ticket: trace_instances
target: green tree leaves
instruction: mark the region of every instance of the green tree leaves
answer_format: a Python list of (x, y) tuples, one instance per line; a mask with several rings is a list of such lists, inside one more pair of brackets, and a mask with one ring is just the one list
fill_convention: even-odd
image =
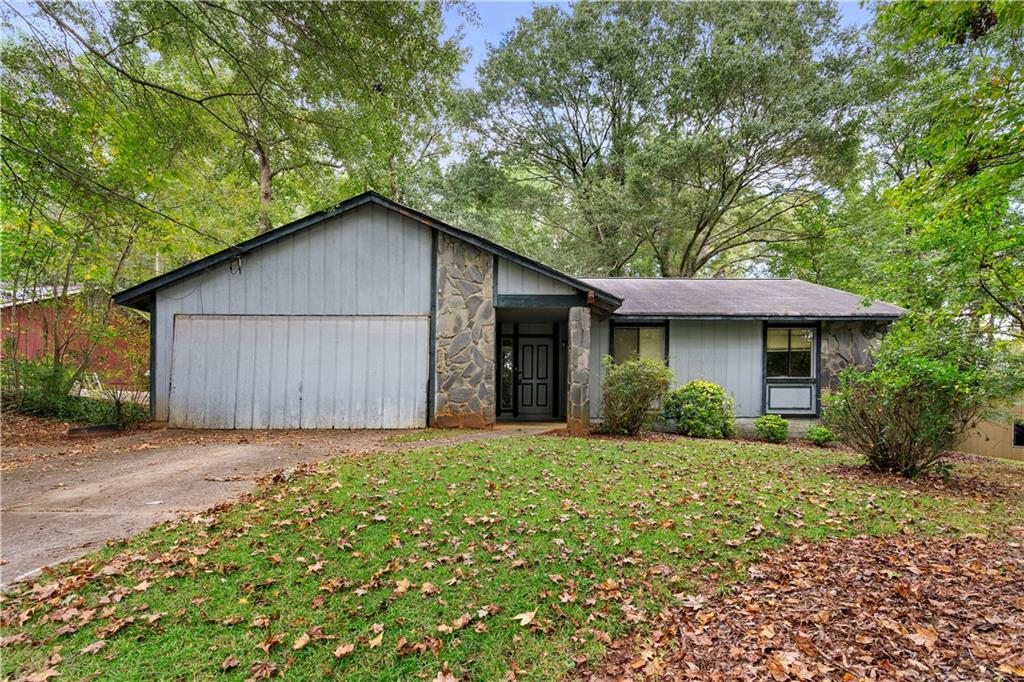
[(833, 4), (786, 5), (622, 3), (577, 5), (571, 14), (556, 8), (539, 8), (493, 51), (480, 69), (480, 90), (470, 96), (471, 129), (477, 134), (475, 153), (495, 160), (514, 183), (518, 173), (546, 192), (549, 200), (537, 219), (561, 232), (558, 247), (573, 251), (577, 271), (693, 276), (724, 254), (794, 237), (787, 217), (844, 177), (856, 159), (858, 90), (850, 82), (854, 42), (840, 30)]
[[(421, 165), (447, 150), (442, 125), (462, 53), (453, 39), (443, 39), (439, 4), (364, 3), (190, 2), (160, 3), (125, 1), (99, 5), (59, 2), (6, 5), (2, 104), (4, 112), (2, 181), (5, 256), (0, 277), (15, 287), (80, 284), (104, 293), (171, 268), (372, 187), (400, 197)], [(110, 305), (104, 303), (96, 315), (107, 315)]]

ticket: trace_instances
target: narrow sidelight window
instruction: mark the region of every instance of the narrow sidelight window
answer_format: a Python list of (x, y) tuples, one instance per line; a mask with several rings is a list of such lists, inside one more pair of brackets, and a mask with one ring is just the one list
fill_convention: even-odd
[(512, 412), (514, 408), (513, 398), (514, 386), (514, 351), (513, 340), (503, 338), (501, 342), (500, 370), (501, 374), (501, 402), (500, 407), (503, 412)]

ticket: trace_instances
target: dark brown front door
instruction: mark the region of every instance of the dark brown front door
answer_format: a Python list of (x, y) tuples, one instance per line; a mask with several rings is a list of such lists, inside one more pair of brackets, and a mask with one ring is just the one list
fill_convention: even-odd
[(553, 364), (552, 339), (533, 339), (524, 337), (519, 340), (519, 416), (551, 416), (553, 412), (552, 369)]

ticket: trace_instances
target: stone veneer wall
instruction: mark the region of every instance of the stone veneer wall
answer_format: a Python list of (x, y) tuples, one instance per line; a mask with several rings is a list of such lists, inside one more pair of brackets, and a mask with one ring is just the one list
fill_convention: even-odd
[(433, 425), (440, 427), (480, 428), (493, 425), (495, 421), (495, 313), (493, 305), (493, 255), (440, 232), (437, 244), (436, 365), (434, 416)]
[(869, 368), (873, 363), (871, 351), (877, 347), (889, 326), (888, 322), (863, 321), (849, 322), (826, 322), (821, 323), (821, 384), (823, 388), (836, 388), (838, 384), (838, 373), (843, 369), (852, 365)]
[(589, 432), (590, 418), (589, 390), (590, 370), (590, 345), (591, 313), (588, 307), (573, 307), (569, 309), (568, 324), (568, 397), (566, 409), (568, 431), (572, 435), (583, 435)]

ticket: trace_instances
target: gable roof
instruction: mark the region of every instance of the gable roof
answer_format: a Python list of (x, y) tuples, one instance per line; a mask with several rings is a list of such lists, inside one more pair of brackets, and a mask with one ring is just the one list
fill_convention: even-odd
[(193, 275), (207, 270), (226, 261), (249, 253), (263, 246), (346, 213), (364, 205), (373, 204), (389, 209), (486, 251), (510, 260), (584, 292), (593, 291), (596, 300), (609, 310), (617, 307), (623, 302), (619, 297), (510, 250), (486, 239), (460, 229), (383, 196), (373, 191), (368, 191), (343, 201), (333, 208), (318, 212), (297, 220), (121, 291), (113, 296), (114, 303), (144, 310), (148, 309), (150, 298), (155, 291)]
[(147, 311), (155, 291), (283, 238), (366, 205), (381, 206), (496, 255), (507, 259), (584, 292), (592, 291), (599, 308), (621, 317), (716, 319), (807, 319), (892, 320), (906, 313), (905, 309), (883, 302), (870, 302), (856, 294), (795, 279), (691, 279), (669, 278), (575, 278), (490, 241), (387, 198), (373, 191), (367, 191), (344, 201), (332, 208), (312, 214), (121, 291), (112, 297), (115, 303)]
[(589, 278), (581, 280), (591, 286), (605, 290), (623, 299), (623, 305), (615, 311), (615, 316), (692, 318), (703, 319), (729, 318), (740, 319), (798, 319), (807, 318), (818, 319), (881, 320), (897, 318), (908, 311), (900, 307), (879, 301), (866, 301), (860, 295), (796, 279), (688, 279), (666, 278)]

